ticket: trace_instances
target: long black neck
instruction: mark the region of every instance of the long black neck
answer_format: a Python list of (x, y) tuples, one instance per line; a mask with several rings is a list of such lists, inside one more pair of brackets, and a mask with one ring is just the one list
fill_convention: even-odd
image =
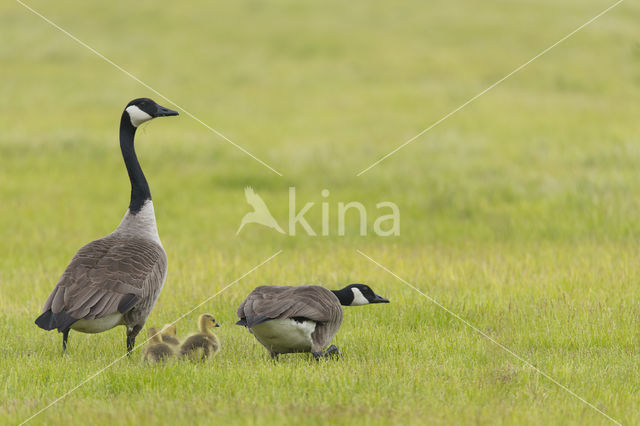
[(143, 205), (146, 200), (151, 200), (151, 196), (149, 187), (137, 157), (134, 146), (134, 140), (136, 129), (132, 124), (128, 113), (126, 111), (122, 114), (120, 126), (120, 145), (122, 154), (128, 173), (131, 185), (131, 196), (129, 210), (131, 214), (135, 214), (140, 211)]
[(340, 290), (331, 290), (337, 297), (340, 301), (341, 305), (348, 306), (353, 302), (354, 296), (354, 295), (351, 289), (347, 287)]

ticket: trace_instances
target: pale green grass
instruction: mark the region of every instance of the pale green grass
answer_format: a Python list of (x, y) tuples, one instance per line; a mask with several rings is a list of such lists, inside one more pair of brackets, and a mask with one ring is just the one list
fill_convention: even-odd
[[(355, 252), (360, 249), (623, 424), (640, 424), (639, 296), (640, 180), (640, 52), (637, 3), (626, 2), (365, 175), (355, 174), (612, 3), (603, 1), (473, 2), (268, 2), (34, 2), (28, 3), (282, 172), (280, 178), (185, 116), (151, 122), (138, 135), (137, 149), (151, 185), (161, 236), (170, 260), (168, 280), (148, 325), (172, 321), (282, 248), (283, 253), (177, 324), (182, 335), (193, 329), (198, 313), (213, 312), (224, 326), (218, 330), (224, 348), (211, 364), (174, 363), (149, 367), (137, 351), (32, 420), (36, 424), (302, 424), (609, 424), (608, 420)], [(37, 329), (33, 321), (69, 259), (81, 245), (115, 228), (128, 203), (128, 185), (117, 144), (117, 127), (122, 106), (133, 97), (154, 95), (13, 2), (0, 5), (0, 286), (0, 423), (19, 423), (124, 353), (124, 332), (119, 329), (95, 336), (71, 333), (69, 358), (60, 357), (60, 336)], [(233, 325), (238, 304), (255, 285), (317, 283), (333, 288), (356, 281), (369, 283), (392, 304), (345, 309), (345, 322), (335, 340), (345, 357), (338, 362), (314, 363), (305, 355), (284, 356), (277, 365), (245, 330)], [(283, 225), (288, 212), (287, 187), (296, 185), (299, 204), (316, 201), (308, 220), (319, 231), (321, 189), (330, 189), (332, 237), (284, 236), (253, 224), (235, 236), (242, 215), (248, 211), (242, 188), (254, 186)], [(336, 237), (337, 201), (362, 201), (374, 220), (376, 202), (394, 200), (401, 209), (401, 237), (358, 237), (358, 223), (349, 220), (346, 237)]]

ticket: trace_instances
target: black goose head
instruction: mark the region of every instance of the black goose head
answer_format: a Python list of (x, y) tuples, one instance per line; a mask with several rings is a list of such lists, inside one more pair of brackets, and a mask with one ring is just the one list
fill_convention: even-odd
[(136, 128), (143, 123), (157, 117), (174, 116), (178, 116), (178, 112), (159, 105), (151, 99), (147, 98), (139, 98), (130, 101), (125, 110), (129, 117), (132, 126)]
[(351, 284), (340, 290), (334, 291), (333, 292), (338, 298), (341, 304), (347, 306), (357, 306), (375, 303), (390, 303), (389, 300), (376, 294), (370, 287), (364, 284)]

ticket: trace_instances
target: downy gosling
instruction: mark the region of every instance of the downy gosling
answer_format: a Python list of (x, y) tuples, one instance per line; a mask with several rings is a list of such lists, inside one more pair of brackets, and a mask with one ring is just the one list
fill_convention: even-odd
[(220, 343), (218, 338), (211, 330), (211, 328), (220, 326), (211, 314), (202, 314), (199, 318), (199, 332), (191, 335), (184, 340), (180, 347), (180, 354), (184, 357), (194, 360), (203, 360), (216, 354), (220, 348)]
[(172, 358), (175, 354), (174, 350), (168, 344), (163, 342), (163, 338), (156, 328), (149, 328), (148, 333), (149, 343), (145, 347), (143, 353), (143, 359), (150, 362), (156, 362), (165, 361), (170, 358)]
[(170, 346), (178, 348), (180, 346), (180, 342), (177, 336), (177, 328), (175, 324), (165, 324), (160, 332), (163, 342), (169, 344)]

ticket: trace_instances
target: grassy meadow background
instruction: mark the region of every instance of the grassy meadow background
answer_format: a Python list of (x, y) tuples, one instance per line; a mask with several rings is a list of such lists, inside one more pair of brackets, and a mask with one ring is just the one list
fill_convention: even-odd
[[(355, 174), (613, 3), (601, 0), (475, 1), (295, 1), (91, 2), (31, 0), (27, 3), (281, 172), (280, 178), (187, 116), (157, 120), (139, 130), (135, 146), (152, 189), (160, 234), (169, 258), (169, 277), (147, 325), (169, 323), (279, 250), (283, 253), (177, 323), (181, 335), (193, 330), (198, 313), (212, 312), (223, 325), (218, 331), (224, 348), (209, 364), (174, 363), (146, 366), (138, 350), (32, 420), (33, 424), (530, 424), (606, 424), (610, 421), (355, 252), (366, 253), (620, 422), (640, 424), (639, 257), (640, 225), (640, 6), (628, 0), (401, 151), (360, 177)], [(60, 334), (40, 330), (32, 323), (69, 260), (84, 243), (113, 231), (127, 208), (129, 188), (117, 141), (120, 112), (131, 98), (146, 96), (173, 107), (15, 2), (0, 3), (0, 424), (18, 424), (125, 352), (123, 327), (98, 335), (70, 334), (70, 357), (60, 357)], [(345, 321), (335, 340), (345, 357), (338, 362), (314, 363), (305, 355), (285, 356), (275, 365), (248, 332), (234, 325), (237, 305), (256, 285), (318, 283), (334, 289), (350, 282), (366, 282), (393, 303), (345, 309)], [(286, 236), (254, 224), (235, 235), (243, 215), (250, 210), (244, 199), (244, 186), (254, 186), (283, 227), (288, 216), (288, 187), (296, 186), (298, 203), (316, 202), (307, 218), (320, 231), (320, 202), (329, 202), (332, 236)], [(347, 236), (337, 236), (336, 215), (338, 201), (360, 201), (368, 208), (370, 232), (380, 201), (394, 201), (402, 212), (400, 237), (359, 236), (355, 214), (347, 219)]]

